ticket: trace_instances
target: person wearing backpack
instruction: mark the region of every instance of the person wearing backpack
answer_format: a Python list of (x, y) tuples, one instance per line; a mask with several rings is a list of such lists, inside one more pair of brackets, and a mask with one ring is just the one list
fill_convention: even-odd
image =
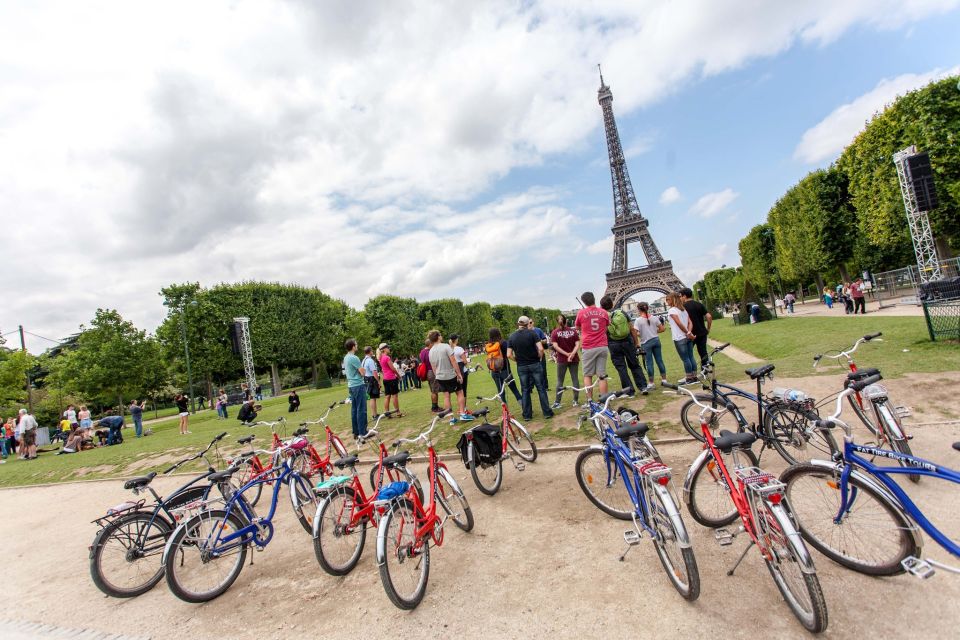
[[(501, 331), (495, 327), (488, 330), (488, 341), (485, 345), (486, 359), (486, 364), (498, 392), (504, 385), (511, 390), (517, 402), (521, 402), (522, 397), (512, 374), (509, 361), (506, 356), (508, 347), (502, 336)], [(504, 390), (500, 395), (503, 402), (506, 402), (506, 394)]]
[[(637, 355), (639, 344), (638, 334), (623, 309), (613, 309), (613, 298), (605, 294), (601, 299), (600, 304), (602, 309), (606, 310), (610, 315), (610, 322), (607, 328), (607, 344), (612, 362), (620, 377), (621, 388), (625, 389), (629, 387), (639, 391), (644, 395), (648, 395), (648, 384)], [(635, 383), (631, 381), (629, 373), (632, 373)]]

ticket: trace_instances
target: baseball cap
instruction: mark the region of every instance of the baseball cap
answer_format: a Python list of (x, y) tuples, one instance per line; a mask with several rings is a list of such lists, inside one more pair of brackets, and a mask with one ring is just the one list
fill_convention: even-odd
[(381, 350), (385, 348), (389, 348), (389, 345), (386, 343), (380, 343), (378, 347), (379, 350)]
[(530, 320), (530, 318), (524, 315), (523, 315), (518, 318), (517, 324), (520, 325), (524, 325), (529, 324)]

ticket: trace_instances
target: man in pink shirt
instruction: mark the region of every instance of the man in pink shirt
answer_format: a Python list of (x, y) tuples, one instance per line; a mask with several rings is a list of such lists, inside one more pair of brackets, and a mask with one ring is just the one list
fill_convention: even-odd
[[(599, 383), (600, 395), (607, 393), (606, 370), (607, 350), (607, 335), (606, 330), (609, 324), (609, 314), (604, 310), (595, 306), (595, 298), (593, 292), (584, 292), (580, 298), (586, 306), (578, 311), (575, 322), (575, 327), (579, 330), (581, 338), (582, 355), (581, 359), (583, 368), (584, 385), (589, 388), (595, 375), (603, 377)], [(593, 394), (591, 389), (587, 394), (592, 400)]]

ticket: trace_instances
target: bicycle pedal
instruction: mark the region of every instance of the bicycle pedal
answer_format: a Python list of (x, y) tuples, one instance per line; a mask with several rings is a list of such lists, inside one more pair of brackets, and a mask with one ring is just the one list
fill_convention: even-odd
[(515, 463), (515, 466), (516, 470), (521, 472), (525, 470), (525, 464), (522, 462), (517, 462), (519, 463)]
[(895, 407), (894, 411), (897, 417), (901, 418), (908, 417), (912, 416), (912, 411), (909, 407), (903, 406)]
[(934, 575), (936, 571), (926, 560), (910, 556), (901, 561), (901, 566), (909, 573), (920, 579), (928, 579)]
[(630, 529), (632, 530), (625, 530), (623, 536), (624, 540), (627, 545), (638, 545), (641, 541), (641, 536), (636, 530)]
[(725, 528), (720, 528), (714, 531), (715, 538), (721, 546), (728, 546), (732, 544), (735, 536), (736, 535)]
[(255, 546), (256, 551), (259, 552), (263, 552), (265, 549), (265, 547), (263, 546)]

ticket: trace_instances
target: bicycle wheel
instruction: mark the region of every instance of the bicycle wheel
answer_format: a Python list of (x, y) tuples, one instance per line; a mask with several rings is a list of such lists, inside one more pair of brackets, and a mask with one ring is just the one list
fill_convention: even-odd
[(805, 556), (809, 553), (805, 549), (796, 549), (794, 545), (804, 545), (799, 539), (793, 526), (793, 521), (784, 504), (774, 506), (761, 500), (757, 508), (755, 521), (758, 531), (758, 537), (762, 537), (771, 557), (765, 557), (767, 567), (789, 607), (806, 630), (815, 633), (823, 632), (827, 626), (827, 608), (820, 584), (815, 572), (809, 573), (802, 570), (801, 554)]
[(472, 456), (469, 467), (471, 475), (476, 486), (485, 495), (492, 496), (496, 494), (500, 488), (502, 483), (502, 458), (493, 463), (484, 463), (479, 460), (475, 446), (471, 446)]
[[(680, 411), (681, 422), (686, 430), (692, 437), (701, 442), (705, 441), (702, 431), (699, 414), (701, 410), (691, 398), (683, 404)], [(720, 429), (725, 429), (735, 432), (739, 431), (739, 424), (735, 415), (726, 409), (718, 413), (710, 413), (708, 425), (715, 436)], [(699, 393), (695, 395), (699, 402), (714, 407), (723, 407), (711, 394)]]
[[(248, 463), (242, 467), (234, 477), (237, 489), (241, 488), (248, 483), (251, 479), (257, 475), (252, 465)], [(262, 493), (264, 483), (259, 483), (249, 488), (244, 494), (244, 497), (251, 506), (255, 506), (258, 502)]]
[(768, 409), (765, 415), (765, 429), (767, 437), (781, 457), (790, 465), (817, 459), (831, 460), (831, 445), (820, 431), (812, 426), (802, 411), (785, 405), (778, 405)]
[(301, 450), (296, 453), (290, 462), (293, 469), (298, 472), (300, 476), (306, 479), (308, 483), (321, 482), (325, 479), (325, 475), (322, 469), (315, 468), (312, 460), (305, 450)]
[(320, 498), (314, 491), (309, 481), (295, 473), (289, 476), (290, 498), (293, 511), (304, 530), (312, 535), (314, 522), (320, 502)]
[(864, 394), (857, 392), (847, 397), (849, 403), (860, 420), (875, 437), (881, 437), (881, 433), (878, 429), (871, 404)]
[(685, 528), (675, 503), (665, 487), (655, 487), (647, 493), (650, 512), (650, 523), (655, 531), (654, 545), (668, 578), (680, 594), (688, 601), (694, 601), (699, 597), (700, 583), (698, 569), (692, 548), (679, 546), (681, 540), (688, 541)]
[(578, 455), (575, 465), (575, 472), (578, 483), (586, 496), (597, 508), (611, 516), (623, 520), (630, 520), (635, 512), (633, 503), (611, 453), (609, 463), (603, 449), (587, 448)]
[(424, 596), (429, 576), (430, 558), (429, 540), (416, 541), (417, 518), (412, 503), (404, 498), (394, 502), (391, 509), (384, 515), (379, 525), (377, 540), (377, 562), (382, 583), (387, 594), (392, 603), (399, 608), (409, 610), (418, 606)]
[(833, 470), (802, 463), (787, 469), (780, 478), (786, 484), (787, 497), (805, 540), (812, 546), (832, 560), (850, 569), (868, 575), (880, 576), (900, 574), (904, 571), (901, 561), (907, 557), (920, 555), (917, 544), (910, 532), (915, 527), (901, 510), (871, 487), (852, 475), (848, 482), (851, 503), (838, 524), (835, 520), (840, 508), (841, 494), (838, 475)]
[(163, 565), (160, 559), (163, 547), (173, 528), (167, 520), (161, 517), (153, 518), (148, 512), (136, 512), (117, 519), (98, 532), (91, 547), (90, 560), (90, 569), (93, 582), (106, 595), (119, 598), (135, 597), (152, 589), (163, 578)]
[(538, 452), (537, 447), (532, 437), (524, 426), (513, 418), (508, 422), (506, 437), (508, 446), (526, 462), (534, 462), (538, 456)]
[[(902, 426), (893, 406), (888, 400), (884, 400), (876, 405), (877, 414), (879, 415), (883, 425), (883, 429), (885, 436), (889, 442), (892, 449), (902, 454), (914, 456), (908, 440), (903, 436), (904, 432)], [(919, 483), (920, 479), (920, 474), (909, 474), (908, 477), (913, 483)], [(908, 468), (910, 465), (904, 461), (897, 461), (901, 466)]]
[(443, 468), (438, 468), (436, 478), (436, 489), (435, 496), (438, 503), (460, 529), (466, 532), (471, 531), (474, 525), (474, 518), (466, 498), (462, 490), (449, 475), (444, 472)]
[(358, 508), (355, 499), (355, 493), (352, 487), (342, 487), (331, 492), (322, 502), (317, 512), (315, 531), (313, 539), (315, 553), (319, 564), (328, 574), (340, 576), (352, 571), (360, 559), (364, 548), (367, 526), (367, 522), (353, 522), (353, 516)]
[[(730, 524), (736, 520), (739, 514), (730, 497), (730, 492), (717, 463), (710, 454), (696, 470), (690, 484), (688, 505), (691, 516), (701, 525), (712, 528), (722, 527)], [(752, 450), (746, 449), (739, 452), (739, 455), (745, 455), (751, 466), (758, 466), (758, 461)], [(724, 462), (732, 475), (733, 459), (732, 455), (725, 455)]]
[(250, 538), (231, 542), (222, 550), (215, 550), (215, 541), (236, 533), (246, 525), (245, 520), (236, 513), (228, 514), (222, 510), (214, 510), (200, 513), (179, 526), (171, 536), (164, 554), (164, 565), (167, 583), (172, 593), (185, 602), (198, 603), (209, 601), (221, 595), (232, 585), (242, 570)]

